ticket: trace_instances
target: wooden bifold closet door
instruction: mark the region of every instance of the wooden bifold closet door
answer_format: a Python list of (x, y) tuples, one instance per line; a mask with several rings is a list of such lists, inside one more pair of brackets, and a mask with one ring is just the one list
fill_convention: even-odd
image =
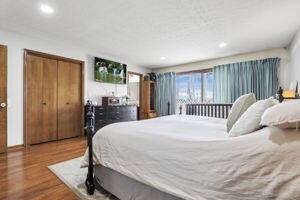
[(81, 122), (80, 124), (82, 114), (81, 111), (82, 98), (81, 93), (81, 65), (79, 64), (72, 63), (60, 61), (58, 63), (58, 139), (68, 138), (77, 136), (81, 134)]
[(26, 78), (27, 82), (26, 85), (26, 122), (27, 144), (33, 144), (40, 143), (57, 139), (57, 61), (36, 56), (32, 55), (28, 55), (27, 59), (26, 74)]
[(36, 144), (61, 139), (69, 138), (79, 136), (82, 134), (83, 126), (83, 99), (82, 74), (83, 64), (79, 62), (75, 63), (67, 60), (60, 60), (60, 57), (48, 56), (42, 53), (38, 53), (27, 50), (25, 54), (25, 132), (26, 144)]
[(7, 103), (7, 47), (2, 45), (0, 45), (0, 153), (3, 153), (7, 151)]

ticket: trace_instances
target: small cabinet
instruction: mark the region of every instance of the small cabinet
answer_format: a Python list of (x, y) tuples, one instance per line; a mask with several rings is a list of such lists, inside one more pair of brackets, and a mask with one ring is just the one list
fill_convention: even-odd
[(155, 83), (154, 81), (146, 80), (148, 81), (143, 81), (142, 86), (142, 101), (140, 102), (141, 108), (140, 106), (141, 112), (141, 119), (145, 119), (154, 118), (152, 117), (156, 116), (155, 105)]

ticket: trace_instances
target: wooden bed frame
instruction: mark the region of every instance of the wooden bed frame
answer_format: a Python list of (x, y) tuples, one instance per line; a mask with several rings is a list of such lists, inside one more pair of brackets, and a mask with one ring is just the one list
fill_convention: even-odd
[(89, 162), (87, 177), (85, 184), (86, 184), (87, 192), (90, 195), (94, 194), (95, 188), (94, 180), (93, 163), (93, 143), (92, 139), (94, 135), (95, 117), (94, 112), (95, 114), (95, 109), (92, 103), (93, 102), (89, 100), (87, 103), (86, 110), (86, 129), (88, 150)]
[(211, 117), (222, 118), (227, 119), (229, 114), (230, 108), (231, 110), (232, 104), (230, 103), (207, 103), (205, 104), (186, 104), (186, 115), (191, 115), (204, 116)]
[[(93, 156), (93, 143), (92, 139), (95, 133), (94, 131), (95, 121), (95, 117), (94, 113), (95, 109), (90, 99), (87, 103), (86, 108), (86, 125), (85, 129), (87, 134), (88, 156), (89, 161), (87, 177), (85, 184), (86, 184), (87, 192), (90, 195), (94, 194), (95, 189), (94, 176)], [(276, 95), (276, 99), (278, 99), (280, 103), (285, 99), (282, 95), (283, 91), (281, 87), (280, 87)], [(168, 101), (168, 115), (170, 115), (170, 104)], [(222, 107), (224, 105), (222, 104), (214, 104), (214, 105)], [(229, 106), (229, 103), (228, 105), (226, 104), (225, 106)]]
[[(89, 195), (93, 195), (95, 190), (94, 175), (93, 156), (93, 143), (92, 139), (95, 133), (94, 129), (95, 125), (95, 109), (92, 103), (93, 102), (89, 100), (87, 101), (86, 110), (86, 127), (85, 127), (87, 139), (88, 151), (88, 158), (89, 162), (88, 169), (87, 177), (85, 183), (87, 191), (87, 192)], [(170, 115), (170, 104), (169, 102), (167, 103), (168, 109), (168, 115)]]

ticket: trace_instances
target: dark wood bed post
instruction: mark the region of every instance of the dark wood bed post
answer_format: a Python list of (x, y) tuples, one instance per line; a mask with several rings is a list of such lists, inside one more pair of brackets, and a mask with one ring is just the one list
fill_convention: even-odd
[(90, 195), (94, 194), (95, 188), (94, 180), (93, 163), (93, 142), (92, 140), (94, 133), (95, 118), (94, 113), (94, 107), (91, 101), (90, 100), (87, 102), (86, 109), (86, 117), (87, 115), (86, 122), (86, 127), (85, 127), (87, 134), (88, 153), (88, 157), (89, 161), (87, 178), (85, 184), (86, 184), (87, 192)]
[(282, 87), (279, 87), (278, 91), (277, 92), (277, 98), (280, 103), (283, 102), (284, 98), (282, 94), (283, 94), (283, 91)]
[(180, 105), (179, 108), (179, 115), (182, 115), (182, 105)]
[(170, 115), (170, 102), (168, 102), (167, 106), (168, 104), (168, 115)]

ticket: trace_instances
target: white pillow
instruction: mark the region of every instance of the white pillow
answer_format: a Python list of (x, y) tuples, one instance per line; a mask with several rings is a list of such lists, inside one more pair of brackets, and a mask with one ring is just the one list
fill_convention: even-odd
[(235, 123), (240, 117), (252, 104), (256, 102), (256, 99), (255, 94), (251, 93), (240, 96), (235, 102), (234, 102), (228, 116), (226, 124), (227, 128), (227, 132), (229, 132)]
[(278, 126), (282, 128), (295, 128), (296, 126), (296, 122), (300, 122), (300, 100), (289, 100), (287, 101), (279, 104), (275, 106), (268, 109), (263, 113), (261, 121), (261, 125), (266, 126)]
[(268, 98), (270, 99), (262, 100), (258, 101), (249, 107), (233, 126), (229, 133), (229, 136), (232, 137), (248, 134), (261, 128), (260, 121), (261, 123), (261, 118), (266, 109), (274, 105), (274, 98)]

